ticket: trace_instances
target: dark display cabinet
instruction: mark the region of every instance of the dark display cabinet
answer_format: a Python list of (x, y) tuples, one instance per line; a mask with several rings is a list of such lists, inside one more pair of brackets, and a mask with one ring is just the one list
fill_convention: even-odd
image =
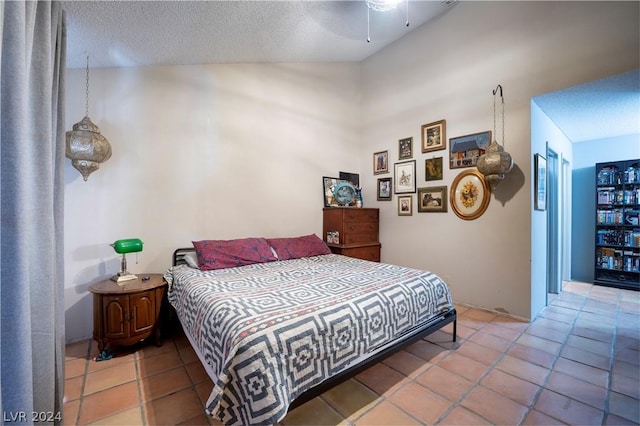
[(594, 284), (603, 285), (627, 289), (640, 290), (640, 159), (623, 161), (602, 163), (596, 164), (596, 198), (595, 263)]

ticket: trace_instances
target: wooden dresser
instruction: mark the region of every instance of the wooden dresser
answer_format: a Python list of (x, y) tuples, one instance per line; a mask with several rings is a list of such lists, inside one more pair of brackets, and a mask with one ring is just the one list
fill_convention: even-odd
[[(379, 208), (333, 207), (323, 208), (323, 238), (333, 253), (378, 262), (380, 261), (379, 223)], [(337, 242), (332, 240), (331, 235), (337, 238)]]

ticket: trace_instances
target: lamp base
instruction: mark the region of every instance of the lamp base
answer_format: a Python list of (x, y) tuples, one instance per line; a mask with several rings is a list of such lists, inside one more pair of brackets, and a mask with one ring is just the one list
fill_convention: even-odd
[(111, 277), (111, 280), (116, 282), (118, 283), (126, 281), (133, 280), (138, 278), (137, 276), (128, 272), (121, 272)]

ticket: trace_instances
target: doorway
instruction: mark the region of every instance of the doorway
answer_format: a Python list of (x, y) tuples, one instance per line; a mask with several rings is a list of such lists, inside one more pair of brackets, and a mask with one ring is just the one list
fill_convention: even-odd
[(561, 243), (564, 239), (560, 236), (561, 224), (560, 199), (563, 198), (560, 190), (559, 179), (559, 160), (558, 153), (549, 148), (549, 144), (547, 142), (547, 266), (547, 294), (559, 294), (561, 287), (561, 277), (560, 273), (561, 257), (562, 250)]

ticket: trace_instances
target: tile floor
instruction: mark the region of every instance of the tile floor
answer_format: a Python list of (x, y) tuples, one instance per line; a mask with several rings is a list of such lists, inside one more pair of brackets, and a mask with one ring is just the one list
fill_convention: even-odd
[[(292, 411), (282, 421), (282, 425), (311, 424), (338, 425), (495, 424), (512, 425), (521, 424), (628, 425), (640, 423), (640, 293), (580, 283), (566, 283), (563, 292), (530, 324), (503, 315), (458, 305), (458, 343), (452, 344), (450, 325)], [(163, 346), (142, 345), (107, 361), (93, 361), (98, 352), (95, 342), (87, 341), (69, 344), (66, 351), (65, 424), (142, 425), (217, 424), (203, 413), (203, 404), (213, 386), (184, 335), (164, 341)]]

